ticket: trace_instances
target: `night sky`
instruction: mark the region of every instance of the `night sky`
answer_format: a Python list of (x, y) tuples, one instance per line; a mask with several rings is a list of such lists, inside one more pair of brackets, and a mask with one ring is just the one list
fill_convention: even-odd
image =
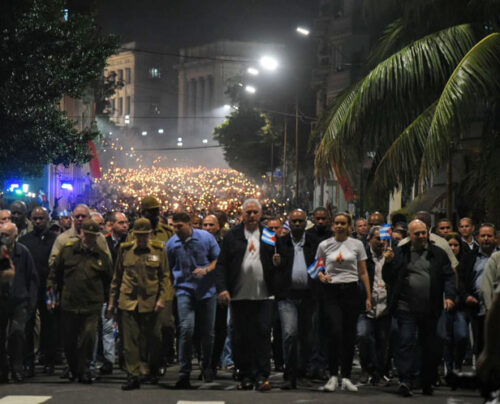
[(287, 43), (297, 40), (295, 27), (302, 24), (310, 26), (318, 13), (318, 0), (185, 0), (181, 1), (141, 0), (107, 0), (97, 2), (98, 20), (105, 31), (119, 34), (124, 42), (135, 40), (145, 43), (162, 44), (172, 49), (203, 44), (222, 39)]

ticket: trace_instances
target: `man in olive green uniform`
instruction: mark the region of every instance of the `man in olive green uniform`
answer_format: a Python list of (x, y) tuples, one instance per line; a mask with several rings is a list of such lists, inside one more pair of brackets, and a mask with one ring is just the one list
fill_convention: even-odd
[[(165, 224), (160, 221), (160, 202), (155, 196), (146, 196), (141, 202), (141, 215), (149, 220), (152, 226), (151, 239), (161, 242), (163, 244), (167, 242), (174, 234), (173, 228)], [(174, 352), (175, 332), (175, 320), (171, 310), (163, 310), (159, 315), (158, 325), (160, 328), (162, 339), (161, 366), (159, 372), (161, 376), (165, 374), (167, 358), (170, 352)], [(143, 376), (147, 376), (149, 372), (147, 365), (144, 361), (141, 365), (141, 372)], [(135, 238), (135, 232), (130, 232), (126, 241), (133, 241)], [(146, 345), (143, 350), (148, 350)]]
[[(98, 224), (88, 218), (81, 226), (82, 236), (68, 241), (61, 249), (51, 264), (47, 285), (49, 295), (55, 295), (56, 290), (62, 291), (60, 302), (62, 312), (61, 316), (64, 335), (64, 349), (70, 372), (69, 379), (73, 380), (77, 374), (80, 383), (92, 383), (91, 373), (89, 368), (95, 343), (100, 310), (107, 299), (107, 289), (113, 274), (112, 264), (109, 254), (98, 245), (97, 239), (101, 229)], [(49, 301), (49, 309), (53, 309), (57, 302)]]
[[(152, 229), (150, 221), (144, 217), (135, 221), (133, 229), (135, 240), (121, 244), (111, 285), (107, 316), (111, 316), (116, 306), (120, 309), (122, 329), (124, 340), (124, 354), (128, 375), (127, 383), (121, 387), (124, 391), (140, 388), (140, 381), (141, 357), (147, 360), (150, 372), (150, 377), (153, 383), (157, 382), (161, 348), (161, 333), (158, 323), (161, 319), (160, 314), (166, 307), (171, 309), (171, 305), (174, 295), (174, 291), (165, 251), (164, 243), (151, 239)], [(144, 356), (142, 341), (146, 341), (148, 353)]]

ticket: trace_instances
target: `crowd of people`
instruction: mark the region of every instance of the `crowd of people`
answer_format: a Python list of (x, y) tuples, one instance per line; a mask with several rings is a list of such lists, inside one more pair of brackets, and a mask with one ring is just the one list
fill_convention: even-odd
[[(35, 207), (30, 213), (19, 200), (0, 212), (0, 383), (21, 382), (35, 375), (35, 364), (40, 364), (46, 374), (52, 375), (59, 360), (67, 365), (61, 377), (87, 384), (122, 367), (128, 374), (122, 390), (136, 390), (144, 383), (157, 383), (171, 363), (179, 362), (176, 389), (190, 389), (193, 357), (198, 357), (201, 371), (198, 377), (207, 383), (215, 381), (219, 368), (231, 368), (239, 390), (267, 391), (274, 387), (290, 390), (322, 380), (321, 391), (330, 392), (340, 389), (355, 393), (364, 383), (383, 387), (398, 379), (397, 393), (408, 398), (416, 388), (431, 396), (436, 385), (458, 386), (463, 367), (475, 366), (484, 395), (498, 388), (500, 364), (500, 245), (498, 232), (492, 223), (475, 224), (470, 218), (461, 218), (455, 229), (451, 219), (438, 219), (433, 227), (431, 214), (419, 211), (408, 223), (401, 217), (389, 226), (384, 215), (376, 211), (364, 219), (318, 207), (309, 215), (297, 207), (284, 217), (265, 216), (258, 199), (245, 199), (233, 224), (228, 222), (226, 213), (215, 204), (201, 215), (178, 210), (162, 214), (163, 204), (154, 196), (142, 195), (139, 216), (131, 218), (117, 209), (104, 214), (81, 203), (70, 212), (62, 211), (54, 223), (45, 207)], [(276, 370), (283, 370), (283, 382), (278, 386), (270, 385), (271, 361)], [(357, 348), (362, 373), (355, 379), (351, 376)]]

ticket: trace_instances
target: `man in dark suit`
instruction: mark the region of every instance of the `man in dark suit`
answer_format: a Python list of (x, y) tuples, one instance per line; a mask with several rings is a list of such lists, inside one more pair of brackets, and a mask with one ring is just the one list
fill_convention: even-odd
[(106, 236), (106, 240), (113, 259), (113, 263), (115, 262), (120, 244), (126, 241), (129, 229), (129, 222), (125, 214), (118, 212), (112, 212), (109, 217), (109, 221), (111, 225), (111, 229), (110, 233)]
[(262, 207), (256, 199), (249, 199), (244, 202), (242, 209), (243, 223), (236, 226), (225, 235), (216, 268), (217, 280), (217, 289), (219, 301), (225, 304), (231, 303), (231, 312), (233, 320), (234, 336), (234, 357), (236, 366), (240, 371), (242, 379), (237, 390), (249, 390), (255, 386), (258, 391), (270, 391), (271, 386), (268, 380), (270, 372), (270, 337), (272, 314), (273, 279), (272, 256), (275, 248), (263, 241), (260, 220), (262, 214)]
[(283, 344), (283, 353), (285, 361), (285, 376), (287, 380), (281, 389), (296, 389), (297, 378), (304, 378), (311, 352), (312, 326), (312, 317), (314, 309), (314, 302), (311, 287), (311, 279), (308, 275), (307, 268), (314, 262), (318, 241), (312, 233), (306, 234), (305, 230), (307, 217), (305, 212), (299, 208), (290, 212), (289, 221), (291, 232), (277, 240), (277, 252), (273, 255), (275, 293), (278, 304), (278, 308), (282, 326)]
[(444, 309), (449, 311), (453, 308), (456, 295), (456, 278), (449, 259), (444, 251), (430, 242), (428, 229), (425, 223), (417, 219), (409, 223), (410, 242), (397, 249), (394, 254), (390, 251), (386, 256), (383, 271), (383, 278), (387, 286), (389, 310), (394, 314), (398, 322), (399, 332), (399, 343), (396, 361), (400, 382), (398, 393), (406, 397), (411, 396), (411, 382), (417, 335), (421, 351), (420, 373), (422, 380), (422, 390), (425, 395), (433, 394), (432, 383), (435, 379), (438, 364), (441, 357), (437, 351), (440, 345), (437, 335), (437, 322), (443, 309), (443, 293), (444, 295)]

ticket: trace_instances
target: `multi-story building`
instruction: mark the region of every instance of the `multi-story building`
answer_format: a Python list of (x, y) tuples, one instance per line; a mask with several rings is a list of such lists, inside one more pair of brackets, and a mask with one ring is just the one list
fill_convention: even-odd
[[(359, 79), (360, 66), (368, 51), (369, 37), (363, 24), (360, 10), (361, 0), (321, 0), (319, 16), (315, 21), (313, 33), (318, 42), (316, 67), (313, 71), (312, 85), (316, 92), (316, 112), (318, 117), (325, 109), (327, 104), (331, 102), (338, 94)], [(354, 178), (339, 178), (334, 171), (329, 179), (321, 179), (317, 181), (314, 194), (314, 206), (321, 206), (331, 205), (340, 210), (354, 210), (354, 202), (359, 196), (359, 185)]]
[[(178, 66), (178, 109), (179, 113), (178, 132), (179, 145), (183, 147), (195, 147), (218, 146), (213, 139), (213, 131), (215, 127), (224, 121), (231, 109), (229, 97), (225, 94), (230, 80), (245, 75), (248, 67), (258, 65), (259, 59), (265, 55), (276, 55), (283, 51), (283, 45), (265, 43), (234, 41), (220, 41), (213, 43), (180, 50), (180, 60)], [(224, 164), (221, 150), (214, 149), (197, 151), (201, 162), (210, 164), (210, 160), (215, 163)]]
[(160, 146), (169, 146), (176, 140), (177, 94), (176, 78), (173, 67), (177, 58), (175, 54), (160, 46), (144, 45), (134, 42), (123, 44), (119, 53), (108, 58), (105, 76), (113, 75), (121, 85), (110, 99), (110, 120), (117, 126), (136, 136), (142, 136), (141, 142), (151, 145)]

